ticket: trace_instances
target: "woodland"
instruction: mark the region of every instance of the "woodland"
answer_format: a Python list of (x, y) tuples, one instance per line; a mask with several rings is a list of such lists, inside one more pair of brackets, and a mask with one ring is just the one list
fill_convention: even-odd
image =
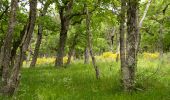
[(3, 100), (170, 100), (170, 0), (0, 0), (0, 99)]

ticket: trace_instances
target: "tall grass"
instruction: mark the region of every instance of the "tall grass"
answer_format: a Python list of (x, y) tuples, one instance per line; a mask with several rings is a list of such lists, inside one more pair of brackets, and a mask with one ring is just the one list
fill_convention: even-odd
[(95, 73), (93, 68), (91, 64), (84, 65), (82, 60), (74, 63), (73, 63), (66, 68), (57, 69), (52, 65), (41, 65), (35, 69), (23, 68), (21, 72), (22, 75), (20, 85), (17, 91), (13, 97), (1, 97), (2, 100), (10, 100), (8, 99), (15, 100), (170, 100), (170, 64), (168, 56), (165, 56), (163, 62), (158, 59), (151, 60), (147, 59), (139, 58), (138, 65), (136, 77), (136, 83), (139, 90), (132, 93), (123, 93), (120, 83), (120, 72), (119, 67), (121, 63), (113, 61), (107, 61), (103, 62), (99, 61), (97, 63), (100, 69), (101, 76), (100, 80), (95, 80)]

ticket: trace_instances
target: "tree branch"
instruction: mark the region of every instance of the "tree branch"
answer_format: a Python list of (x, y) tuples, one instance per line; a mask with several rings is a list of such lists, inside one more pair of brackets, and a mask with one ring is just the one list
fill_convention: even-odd
[(148, 2), (145, 9), (143, 16), (139, 23), (139, 28), (141, 28), (144, 20), (148, 11), (150, 5), (152, 0), (148, 0)]
[(5, 13), (7, 13), (7, 12), (9, 8), (9, 6), (7, 6), (5, 10), (4, 10), (0, 16), (0, 19), (1, 21)]
[[(71, 18), (78, 16), (86, 15), (85, 8), (85, 6), (84, 6), (82, 11), (81, 12), (77, 12), (70, 15), (69, 19), (73, 19)], [(89, 10), (89, 14), (90, 14), (95, 11), (98, 7), (99, 5), (97, 4), (100, 4), (101, 0), (97, 0), (99, 1), (95, 4), (97, 5), (94, 5), (94, 7), (90, 12)]]
[(163, 11), (164, 16), (167, 9), (170, 4), (170, 3), (168, 3), (163, 10)]

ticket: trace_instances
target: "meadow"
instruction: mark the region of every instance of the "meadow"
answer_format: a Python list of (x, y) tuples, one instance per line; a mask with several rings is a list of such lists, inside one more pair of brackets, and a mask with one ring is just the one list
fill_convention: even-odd
[(72, 64), (63, 68), (58, 69), (53, 66), (53, 64), (40, 64), (35, 67), (37, 68), (31, 68), (23, 67), (21, 71), (22, 76), (20, 84), (18, 89), (15, 93), (13, 97), (1, 97), (2, 100), (170, 100), (170, 62), (169, 63), (170, 58), (170, 54), (165, 54), (164, 58), (160, 59), (154, 56), (149, 58), (144, 54), (146, 56), (140, 56), (138, 60), (138, 66), (136, 76), (136, 91), (131, 93), (127, 93), (123, 92), (120, 83), (120, 62), (116, 62), (115, 60), (107, 60), (109, 59), (102, 60), (98, 59), (97, 64), (100, 69), (100, 79), (96, 81), (94, 69), (91, 64), (83, 64), (83, 60), (79, 60), (72, 62)]

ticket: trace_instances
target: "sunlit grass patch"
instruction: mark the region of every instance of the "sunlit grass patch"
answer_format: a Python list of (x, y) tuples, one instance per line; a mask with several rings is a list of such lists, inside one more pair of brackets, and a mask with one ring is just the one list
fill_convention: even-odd
[[(115, 60), (111, 60), (106, 62), (105, 61), (97, 60), (97, 65), (100, 70), (100, 80), (96, 80), (95, 76), (95, 72), (93, 67), (91, 63), (89, 64), (83, 64), (83, 59), (75, 61), (69, 65), (65, 68), (58, 69), (54, 67), (54, 64), (42, 64), (36, 65), (40, 67), (30, 68), (22, 68), (21, 75), (22, 73), (21, 80), (19, 87), (17, 91), (11, 100), (16, 100), (14, 99), (21, 100), (144, 100), (142, 99), (149, 100), (168, 100), (170, 97), (169, 95), (170, 91), (170, 64), (168, 61), (168, 55), (165, 55), (162, 60), (158, 59), (154, 59), (150, 60), (139, 57), (138, 61), (138, 65), (135, 82), (137, 87), (141, 89), (141, 91), (135, 91), (131, 94), (125, 93), (122, 90), (120, 82), (120, 62), (116, 62)], [(9, 100), (8, 98), (5, 100)]]

